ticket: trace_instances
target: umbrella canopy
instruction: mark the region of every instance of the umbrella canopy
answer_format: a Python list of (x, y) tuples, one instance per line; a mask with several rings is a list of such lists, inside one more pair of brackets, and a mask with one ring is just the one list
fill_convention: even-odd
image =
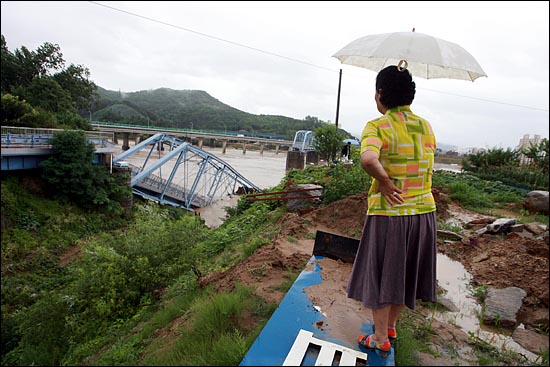
[(413, 76), (421, 77), (426, 79), (439, 78), (459, 79), (473, 81), (478, 78), (487, 75), (472, 55), (458, 45), (421, 33), (413, 32), (400, 32), (370, 35), (358, 39), (350, 43), (332, 56), (336, 58), (345, 64), (366, 68), (377, 72), (390, 65), (398, 65), (409, 70)]
[(355, 139), (344, 139), (343, 141), (346, 145), (348, 142), (352, 144), (350, 145), (360, 146), (360, 142)]

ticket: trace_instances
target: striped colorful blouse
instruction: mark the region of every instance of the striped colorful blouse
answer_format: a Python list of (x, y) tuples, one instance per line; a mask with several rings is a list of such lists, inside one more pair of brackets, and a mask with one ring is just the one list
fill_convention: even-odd
[(385, 115), (370, 121), (366, 125), (362, 133), (361, 146), (361, 153), (370, 150), (377, 152), (382, 165), (397, 187), (403, 190), (402, 196), (404, 200), (404, 204), (396, 204), (391, 208), (383, 196), (377, 190), (377, 182), (374, 178), (369, 193), (367, 215), (401, 216), (422, 214), (436, 211), (436, 205), (431, 191), (433, 166), (436, 147), (436, 140), (429, 122), (413, 113), (408, 106), (399, 106), (387, 110)]

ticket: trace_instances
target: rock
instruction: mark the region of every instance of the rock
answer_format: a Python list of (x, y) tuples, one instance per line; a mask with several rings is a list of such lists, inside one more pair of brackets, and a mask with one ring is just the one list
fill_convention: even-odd
[(541, 235), (545, 232), (546, 226), (542, 225), (541, 223), (535, 222), (530, 222), (532, 223), (528, 223), (524, 224), (525, 228), (525, 230), (533, 234), (534, 235)]
[(525, 290), (517, 287), (509, 287), (501, 289), (491, 288), (488, 289), (485, 304), (485, 311), (483, 319), (483, 322), (487, 324), (493, 324), (507, 328), (514, 328), (517, 322), (516, 315), (522, 304), (523, 299), (527, 294)]
[[(316, 208), (322, 204), (321, 195), (322, 195), (323, 187), (319, 185), (309, 184), (299, 184), (287, 188), (285, 191), (293, 191), (297, 190), (298, 192), (290, 192), (284, 194), (285, 198), (288, 198), (287, 203), (287, 210), (292, 212), (305, 209)], [(302, 198), (308, 196), (319, 196), (312, 198)], [(304, 190), (307, 189), (307, 191), (299, 191), (300, 190)], [(291, 198), (296, 197), (296, 200)]]
[(476, 231), (475, 230), (475, 234), (479, 236), (485, 234), (487, 231), (487, 227), (484, 227), (480, 229)]
[(535, 332), (531, 330), (527, 330), (523, 328), (517, 328), (512, 335), (513, 340), (520, 344), (524, 348), (535, 354), (541, 354), (549, 348), (549, 339), (547, 335), (542, 335)]
[(446, 308), (451, 312), (458, 312), (460, 311), (456, 305), (449, 299), (444, 297), (440, 297), (437, 302)]
[(547, 307), (549, 306), (549, 291), (547, 290), (539, 297), (542, 303)]
[(465, 225), (467, 228), (474, 225), (479, 225), (481, 224), (486, 225), (492, 223), (499, 218), (493, 217), (483, 217), (467, 222)]
[(510, 228), (510, 232), (522, 232), (524, 230), (525, 226), (524, 224), (515, 224), (517, 225), (512, 225)]
[(516, 219), (514, 218), (502, 218), (498, 219), (492, 223), (487, 225), (487, 231), (493, 233), (507, 233), (511, 227), (512, 226), (516, 224)]
[(463, 237), (454, 232), (450, 231), (442, 230), (437, 230), (437, 235), (442, 237), (445, 238), (456, 241), (462, 241), (463, 239)]
[(472, 261), (474, 263), (478, 263), (486, 260), (490, 258), (489, 257), (488, 254), (484, 252), (484, 253), (478, 255), (473, 258)]
[(549, 191), (535, 190), (528, 193), (525, 199), (524, 207), (531, 212), (549, 214), (550, 209), (549, 208)]
[(524, 324), (529, 325), (540, 325), (547, 328), (549, 327), (549, 308), (542, 307), (535, 310), (528, 312), (521, 312), (518, 316), (518, 320)]

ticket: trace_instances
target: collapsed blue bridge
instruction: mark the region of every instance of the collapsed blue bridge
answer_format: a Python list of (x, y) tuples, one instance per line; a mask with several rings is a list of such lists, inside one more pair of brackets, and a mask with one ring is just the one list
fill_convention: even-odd
[[(86, 132), (87, 142), (94, 144), (95, 150), (93, 163), (111, 165), (116, 170), (129, 170), (131, 174), (130, 184), (134, 194), (157, 202), (191, 210), (195, 208), (207, 206), (227, 195), (238, 194), (260, 191), (258, 187), (236, 171), (232, 166), (216, 156), (193, 146), (189, 143), (164, 133), (158, 133), (145, 140), (117, 156), (113, 156), (116, 150), (113, 140), (113, 133)], [(54, 153), (51, 144), (54, 134), (60, 129), (39, 129), (6, 127), (2, 126), (2, 171), (38, 169), (41, 163)]]
[[(193, 146), (189, 143), (164, 133), (158, 133), (113, 158), (113, 165), (118, 166), (128, 166), (131, 171), (131, 185), (134, 194), (159, 202), (191, 210), (195, 208), (207, 206), (227, 195), (248, 193), (261, 190), (257, 186), (240, 174), (230, 165), (218, 157), (212, 154)], [(132, 161), (140, 163), (121, 163), (133, 157), (138, 157)]]

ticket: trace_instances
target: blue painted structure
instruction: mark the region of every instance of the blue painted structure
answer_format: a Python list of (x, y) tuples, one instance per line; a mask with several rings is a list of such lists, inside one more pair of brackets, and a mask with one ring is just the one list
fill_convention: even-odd
[(312, 131), (304, 130), (300, 130), (295, 133), (295, 135), (291, 149), (291, 150), (305, 152), (310, 151), (314, 151), (315, 149), (313, 146), (314, 137)]
[[(189, 143), (164, 133), (158, 133), (113, 158), (113, 163), (120, 162), (143, 150), (148, 149), (146, 157), (140, 167), (131, 164), (131, 186), (134, 194), (139, 195), (145, 198), (189, 210), (194, 208), (207, 206), (225, 195), (255, 191), (261, 191), (258, 187), (241, 175), (230, 165), (216, 156), (193, 146)], [(167, 145), (169, 152), (160, 158), (160, 153)], [(153, 162), (152, 157), (154, 152), (159, 152), (159, 159)], [(167, 174), (163, 173), (163, 168), (168, 167)]]
[[(326, 318), (314, 306), (307, 296), (304, 289), (322, 282), (322, 269), (315, 261), (325, 257), (313, 255), (306, 269), (313, 267), (313, 271), (306, 270), (302, 271), (249, 350), (241, 362), (239, 366), (282, 366), (293, 344), (296, 337), (301, 329), (313, 332), (316, 338), (341, 345), (347, 344), (333, 337), (328, 329), (323, 330), (313, 326), (320, 320), (327, 322)], [(395, 366), (393, 345), (391, 351), (383, 357), (379, 351), (363, 349), (357, 345), (354, 349), (368, 354), (367, 366)], [(315, 355), (306, 355), (301, 366), (315, 366)], [(363, 323), (360, 329), (361, 333), (369, 334), (373, 333), (371, 323)]]
[[(162, 203), (191, 210), (197, 207), (204, 207), (219, 199), (224, 195), (239, 194), (261, 190), (257, 186), (238, 173), (235, 169), (221, 159), (186, 142), (164, 133), (158, 133), (117, 156), (112, 158), (116, 146), (112, 143), (114, 133), (86, 132), (86, 139), (95, 145), (93, 163), (99, 164), (104, 163), (117, 163), (146, 148), (150, 148), (145, 161), (141, 166), (129, 165), (132, 177), (130, 183), (134, 194)], [(39, 164), (53, 154), (51, 140), (58, 129), (40, 129), (9, 127), (2, 126), (2, 170), (39, 169)], [(151, 158), (156, 149), (160, 154), (166, 144), (170, 152), (153, 162)], [(168, 168), (168, 177), (163, 172), (170, 166), (169, 162), (174, 163), (172, 168)], [(175, 173), (184, 173), (179, 178)]]
[[(59, 129), (40, 129), (21, 127), (16, 127), (2, 126), (1, 139), (1, 170), (5, 171), (10, 170), (19, 170), (36, 169), (40, 167), (40, 163), (48, 158), (53, 154), (51, 143), (55, 132), (63, 130)], [(87, 141), (94, 144), (95, 151), (92, 163), (97, 164), (102, 163), (105, 159), (105, 155), (109, 155), (113, 153), (115, 149), (113, 144), (108, 139), (112, 140), (112, 133), (90, 132), (90, 131), (85, 132)]]

